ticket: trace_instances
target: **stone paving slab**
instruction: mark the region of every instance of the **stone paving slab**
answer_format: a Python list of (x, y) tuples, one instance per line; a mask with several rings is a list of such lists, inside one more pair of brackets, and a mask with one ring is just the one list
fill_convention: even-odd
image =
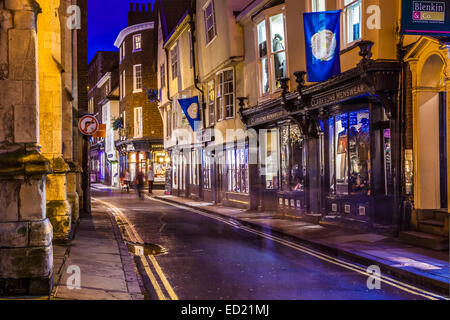
[[(144, 300), (130, 254), (125, 250), (126, 246), (123, 242), (120, 233), (108, 213), (104, 208), (94, 205), (92, 209), (92, 217), (82, 219), (77, 228), (74, 238), (68, 247), (55, 245), (55, 284), (52, 299), (87, 300)], [(79, 289), (72, 289), (68, 287), (73, 282), (68, 281), (71, 276), (67, 271), (70, 266), (79, 266), (81, 275)]]

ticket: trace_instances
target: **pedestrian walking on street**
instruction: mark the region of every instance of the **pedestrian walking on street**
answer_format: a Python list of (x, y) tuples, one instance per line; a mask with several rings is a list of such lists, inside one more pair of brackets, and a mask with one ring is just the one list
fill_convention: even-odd
[(148, 180), (149, 194), (152, 194), (152, 190), (154, 181), (154, 173), (152, 168), (150, 165), (147, 176)]
[(144, 174), (141, 172), (139, 172), (136, 178), (136, 188), (137, 186), (138, 197), (142, 200), (144, 200), (144, 196), (142, 192), (142, 191), (144, 187)]
[(131, 177), (129, 172), (128, 169), (125, 173), (124, 177), (124, 181), (125, 187), (126, 188), (128, 193), (129, 193), (130, 189), (130, 185)]

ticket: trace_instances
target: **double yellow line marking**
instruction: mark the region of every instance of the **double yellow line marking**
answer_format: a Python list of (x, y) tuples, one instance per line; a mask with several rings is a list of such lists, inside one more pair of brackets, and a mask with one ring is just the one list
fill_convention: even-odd
[[(164, 273), (161, 268), (155, 257), (150, 255), (140, 255), (139, 257), (143, 265), (145, 271), (157, 295), (159, 300), (177, 300), (179, 299)], [(120, 209), (108, 202), (95, 198), (91, 199), (100, 203), (109, 208), (112, 212), (116, 220), (121, 220), (124, 224), (126, 232), (130, 240), (134, 243), (140, 244), (144, 245), (144, 242), (134, 227)], [(166, 296), (161, 287), (147, 260), (147, 257), (157, 274), (158, 275), (165, 290), (169, 297)]]
[(233, 227), (237, 227), (248, 232), (281, 244), (315, 257), (319, 259), (358, 273), (367, 277), (371, 277), (384, 283), (414, 295), (418, 295), (431, 300), (449, 300), (447, 297), (441, 296), (392, 278), (383, 275), (379, 276), (367, 272), (367, 270), (361, 266), (339, 259), (318, 251), (309, 248), (288, 240), (260, 231), (242, 225), (238, 225), (225, 218), (211, 214), (188, 207), (152, 198), (152, 200), (171, 205), (172, 206), (191, 211), (203, 216), (223, 222)]

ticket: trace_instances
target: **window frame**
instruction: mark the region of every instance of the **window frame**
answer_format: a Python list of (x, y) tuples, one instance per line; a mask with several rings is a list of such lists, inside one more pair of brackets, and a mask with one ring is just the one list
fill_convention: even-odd
[[(143, 91), (143, 87), (142, 68), (142, 64), (137, 64), (133, 65), (133, 93), (139, 93)], [(138, 77), (138, 73), (137, 68), (140, 67), (140, 74)], [(137, 80), (140, 79), (140, 88), (137, 87), (139, 81)]]
[(143, 136), (143, 112), (142, 107), (135, 107), (134, 110), (134, 138), (142, 138)]
[[(326, 0), (311, 0), (310, 2), (311, 8), (310, 12), (319, 12), (326, 11)], [(318, 2), (323, 3), (323, 10), (320, 10), (320, 5), (318, 5)]]
[(123, 84), (122, 85), (122, 98), (123, 100), (126, 96), (126, 70), (123, 70), (122, 75)]
[[(170, 54), (171, 72), (172, 80), (174, 80), (178, 78), (179, 76), (179, 58), (178, 43), (170, 50)], [(176, 59), (173, 58), (175, 57)]]
[[(215, 79), (211, 80), (207, 83), (207, 94), (208, 100), (207, 98), (208, 110), (208, 122), (209, 126), (211, 126), (215, 124), (216, 120), (216, 92)], [(213, 98), (211, 101), (211, 92), (213, 94)]]
[[(133, 35), (133, 53), (136, 52), (142, 51), (142, 34), (138, 33), (140, 34), (137, 34)], [(137, 47), (137, 43), (139, 43), (139, 48)], [(135, 40), (139, 39), (139, 41), (138, 42)]]
[(166, 67), (164, 61), (160, 66), (160, 88), (163, 89), (165, 88), (166, 84), (166, 77), (165, 73)]
[[(216, 73), (215, 82), (217, 84), (215, 89), (216, 91), (215, 99), (216, 121), (218, 122), (235, 118), (236, 114), (236, 104), (235, 100), (236, 92), (236, 82), (235, 71), (233, 67), (227, 68), (220, 71)], [(231, 94), (232, 96), (232, 116), (227, 116), (225, 101), (224, 85), (225, 83), (225, 73), (231, 71), (233, 79), (232, 80), (233, 90)], [(227, 95), (231, 95), (228, 92)], [(230, 81), (226, 82), (229, 83)]]
[[(351, 1), (347, 4), (345, 4), (345, 0), (342, 0), (342, 7), (343, 21), (342, 26), (343, 24), (344, 43), (344, 47), (348, 47), (351, 46), (358, 41), (362, 39), (363, 26), (362, 25), (362, 11), (363, 5), (362, 0), (355, 0)], [(349, 41), (349, 30), (350, 32), (349, 24), (349, 14), (348, 10), (353, 7), (359, 3), (360, 10), (359, 11), (360, 15), (359, 20), (359, 38)]]
[[(275, 54), (285, 52), (285, 76), (289, 76), (289, 68), (287, 32), (285, 4), (278, 5), (279, 6), (265, 10), (259, 17), (255, 18), (254, 23), (255, 46), (258, 70), (258, 97), (259, 101), (266, 101), (283, 90), (276, 87), (278, 81), (275, 79), (274, 60)], [(271, 37), (271, 31), (270, 18), (278, 15), (283, 14), (284, 34), (284, 50), (280, 50), (276, 52), (273, 52), (273, 45)], [(265, 26), (267, 47), (267, 52), (264, 57), (260, 57), (259, 48), (259, 42), (258, 25), (263, 22), (265, 22)], [(268, 75), (269, 87), (268, 92), (264, 93), (263, 85), (262, 64), (263, 59), (267, 59), (268, 69)]]
[[(202, 9), (203, 11), (203, 16), (205, 32), (205, 45), (208, 46), (217, 38), (217, 27), (215, 15), (215, 7), (214, 0), (208, 0), (210, 1), (206, 2)], [(211, 15), (213, 24), (212, 24), (211, 28), (208, 28), (207, 21), (208, 17), (206, 16), (207, 8), (212, 5), (211, 11), (212, 9), (212, 13)], [(209, 31), (211, 30), (215, 31), (213, 37), (209, 39)]]

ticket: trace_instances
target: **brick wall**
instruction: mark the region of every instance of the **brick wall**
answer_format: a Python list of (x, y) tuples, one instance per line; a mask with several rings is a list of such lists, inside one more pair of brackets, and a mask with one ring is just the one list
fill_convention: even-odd
[[(145, 139), (156, 140), (163, 140), (163, 122), (156, 103), (152, 103), (147, 99), (146, 90), (151, 89), (157, 89), (156, 56), (156, 42), (157, 36), (156, 29), (149, 29), (130, 34), (124, 39), (125, 45), (125, 58), (120, 65), (119, 69), (121, 75), (125, 69), (126, 81), (126, 94), (120, 103), (120, 113), (126, 112), (126, 125), (128, 132), (128, 138), (132, 139), (134, 136), (134, 109), (137, 107), (143, 107), (143, 134)], [(141, 93), (133, 93), (133, 66), (140, 63), (142, 67), (142, 75), (143, 89)], [(141, 34), (142, 40), (142, 50), (137, 52), (133, 52), (133, 36), (136, 34)]]

